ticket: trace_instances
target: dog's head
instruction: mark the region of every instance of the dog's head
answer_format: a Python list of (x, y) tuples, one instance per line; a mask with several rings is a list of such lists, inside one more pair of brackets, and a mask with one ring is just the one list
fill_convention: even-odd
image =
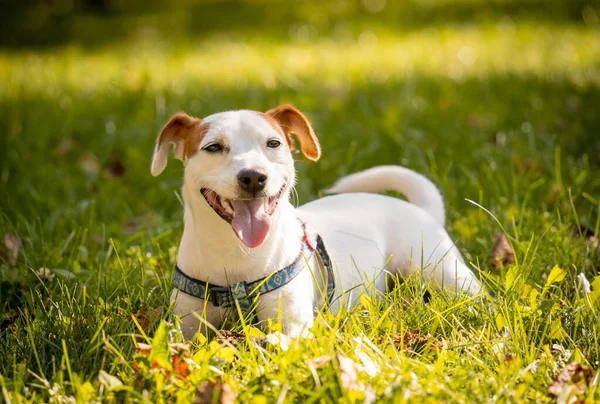
[(262, 244), (268, 234), (272, 217), (276, 211), (280, 199), (287, 200), (295, 179), (294, 162), (290, 151), (294, 149), (293, 134), (299, 139), (301, 152), (309, 159), (315, 161), (320, 157), (320, 145), (307, 118), (299, 111), (290, 105), (282, 105), (264, 113), (246, 110), (222, 112), (201, 119), (191, 117), (184, 113), (176, 113), (162, 130), (158, 138), (151, 167), (152, 174), (157, 176), (163, 171), (167, 163), (169, 145), (173, 144), (176, 158), (183, 161), (185, 166), (184, 183), (204, 196), (204, 201), (224, 220), (229, 223), (242, 242), (249, 247), (254, 248)]

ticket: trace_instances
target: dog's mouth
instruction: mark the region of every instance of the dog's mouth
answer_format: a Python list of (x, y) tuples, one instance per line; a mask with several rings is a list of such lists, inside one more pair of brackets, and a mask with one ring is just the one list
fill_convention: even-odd
[(250, 248), (255, 248), (261, 245), (268, 234), (271, 223), (271, 218), (277, 207), (281, 196), (285, 188), (285, 184), (276, 195), (246, 199), (228, 199), (219, 195), (214, 191), (208, 188), (202, 188), (201, 192), (208, 204), (220, 217), (232, 225), (233, 230), (243, 243)]

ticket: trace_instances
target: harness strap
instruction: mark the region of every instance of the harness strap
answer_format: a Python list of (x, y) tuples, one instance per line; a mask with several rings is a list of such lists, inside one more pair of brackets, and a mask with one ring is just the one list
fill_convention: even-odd
[(320, 235), (317, 235), (316, 251), (320, 257), (323, 265), (327, 273), (327, 284), (328, 306), (332, 304), (335, 292), (335, 281), (332, 264), (329, 256), (326, 250), (322, 239)]
[[(304, 269), (303, 249), (292, 264), (272, 274), (250, 283), (240, 282), (227, 286), (221, 286), (189, 277), (176, 265), (173, 280), (173, 286), (183, 292), (192, 296), (206, 300), (218, 307), (232, 307), (237, 300), (242, 310), (249, 310), (251, 301), (260, 295), (273, 291), (285, 285), (291, 281)], [(321, 237), (317, 235), (316, 240), (310, 236), (304, 223), (301, 223), (304, 231), (303, 243), (312, 253), (316, 252), (319, 257), (320, 264), (324, 267), (327, 275), (327, 288), (328, 306), (332, 303), (335, 290), (335, 281), (331, 261), (328, 255)]]
[(229, 307), (233, 306), (235, 300), (239, 301), (241, 309), (248, 309), (250, 306), (249, 301), (255, 298), (259, 295), (273, 291), (283, 286), (295, 278), (303, 269), (302, 251), (294, 262), (285, 268), (251, 283), (241, 282), (226, 286), (217, 285), (202, 281), (197, 280), (188, 276), (176, 265), (173, 281), (173, 286), (178, 289), (192, 296), (206, 300), (218, 307)]

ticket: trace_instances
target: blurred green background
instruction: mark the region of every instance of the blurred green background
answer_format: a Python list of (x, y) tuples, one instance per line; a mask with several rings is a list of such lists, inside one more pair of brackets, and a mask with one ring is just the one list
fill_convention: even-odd
[[(182, 110), (199, 117), (227, 109), (249, 108), (263, 111), (285, 102), (294, 104), (309, 116), (323, 145), (323, 157), (316, 165), (297, 156), (299, 201), (308, 202), (342, 175), (379, 164), (402, 164), (426, 174), (440, 186), (449, 207), (448, 228), (468, 260), (486, 272), (497, 227), (495, 220), (465, 200), (471, 199), (491, 210), (514, 238), (518, 256), (527, 257), (537, 278), (555, 263), (592, 276), (598, 272), (598, 260), (583, 239), (572, 237), (574, 225), (598, 234), (600, 179), (600, 6), (596, 0), (520, 0), (192, 1), (32, 0), (3, 4), (0, 25), (0, 234), (16, 234), (21, 243), (15, 261), (5, 245), (0, 258), (0, 303), (4, 324), (26, 324), (16, 313), (21, 307), (39, 314), (40, 328), (31, 337), (50, 357), (59, 339), (72, 336), (71, 327), (43, 319), (49, 301), (66, 301), (55, 282), (43, 289), (36, 273), (44, 267), (75, 288), (72, 316), (92, 321), (101, 317), (88, 303), (101, 300), (129, 313), (166, 304), (173, 261), (168, 251), (180, 241), (182, 208), (178, 195), (183, 167), (174, 159), (159, 178), (150, 176), (149, 165), (156, 135), (172, 113)], [(3, 332), (0, 353), (11, 363), (30, 357), (25, 337)], [(116, 338), (135, 329), (126, 319), (103, 329)], [(100, 354), (93, 350), (88, 361), (77, 365), (97, 369)], [(84, 346), (98, 324), (71, 340)], [(115, 251), (130, 257), (132, 261), (115, 260)]]
[[(78, 229), (103, 227), (102, 237), (122, 237), (130, 221), (154, 235), (180, 226), (181, 205), (174, 192), (179, 186), (182, 166), (174, 160), (159, 179), (150, 177), (148, 167), (156, 134), (172, 113), (181, 110), (200, 117), (226, 109), (246, 108), (264, 110), (283, 102), (293, 103), (308, 114), (323, 144), (324, 156), (317, 165), (298, 159), (300, 202), (307, 202), (341, 175), (378, 164), (403, 164), (429, 175), (440, 185), (448, 201), (451, 219), (459, 220), (473, 208), (465, 199), (478, 201), (508, 220), (534, 200), (537, 211), (553, 211), (560, 202), (568, 212), (572, 201), (558, 201), (570, 191), (586, 225), (595, 228), (599, 192), (600, 138), (600, 28), (598, 2), (545, 0), (418, 0), (397, 2), (382, 0), (332, 1), (90, 1), (60, 0), (12, 2), (2, 13), (0, 44), (0, 203), (5, 227), (33, 227), (54, 241), (65, 238)], [(467, 240), (478, 234), (478, 227), (458, 224)], [(35, 248), (32, 267), (45, 264), (45, 255)]]

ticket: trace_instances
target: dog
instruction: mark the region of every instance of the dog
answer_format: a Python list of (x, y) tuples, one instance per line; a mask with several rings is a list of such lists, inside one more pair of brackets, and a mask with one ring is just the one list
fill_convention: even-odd
[[(280, 320), (283, 333), (290, 337), (307, 336), (320, 308), (325, 306), (334, 313), (344, 304), (351, 305), (362, 292), (371, 293), (373, 288), (384, 293), (391, 277), (405, 278), (417, 273), (430, 290), (476, 295), (484, 291), (444, 228), (445, 214), (442, 196), (434, 184), (422, 175), (401, 166), (380, 166), (342, 178), (328, 192), (334, 194), (295, 208), (289, 199), (296, 180), (293, 155), (296, 137), (302, 154), (313, 162), (321, 157), (321, 148), (311, 124), (304, 114), (287, 103), (265, 112), (246, 110), (220, 112), (201, 119), (177, 112), (158, 135), (150, 172), (157, 177), (167, 164), (170, 145), (174, 145), (174, 156), (183, 162), (184, 229), (179, 248), (174, 284), (171, 298), (185, 338), (191, 339), (197, 331), (207, 333), (206, 324), (216, 326), (234, 312), (252, 307), (260, 325), (268, 319)], [(379, 194), (388, 189), (405, 195), (408, 201)]]

